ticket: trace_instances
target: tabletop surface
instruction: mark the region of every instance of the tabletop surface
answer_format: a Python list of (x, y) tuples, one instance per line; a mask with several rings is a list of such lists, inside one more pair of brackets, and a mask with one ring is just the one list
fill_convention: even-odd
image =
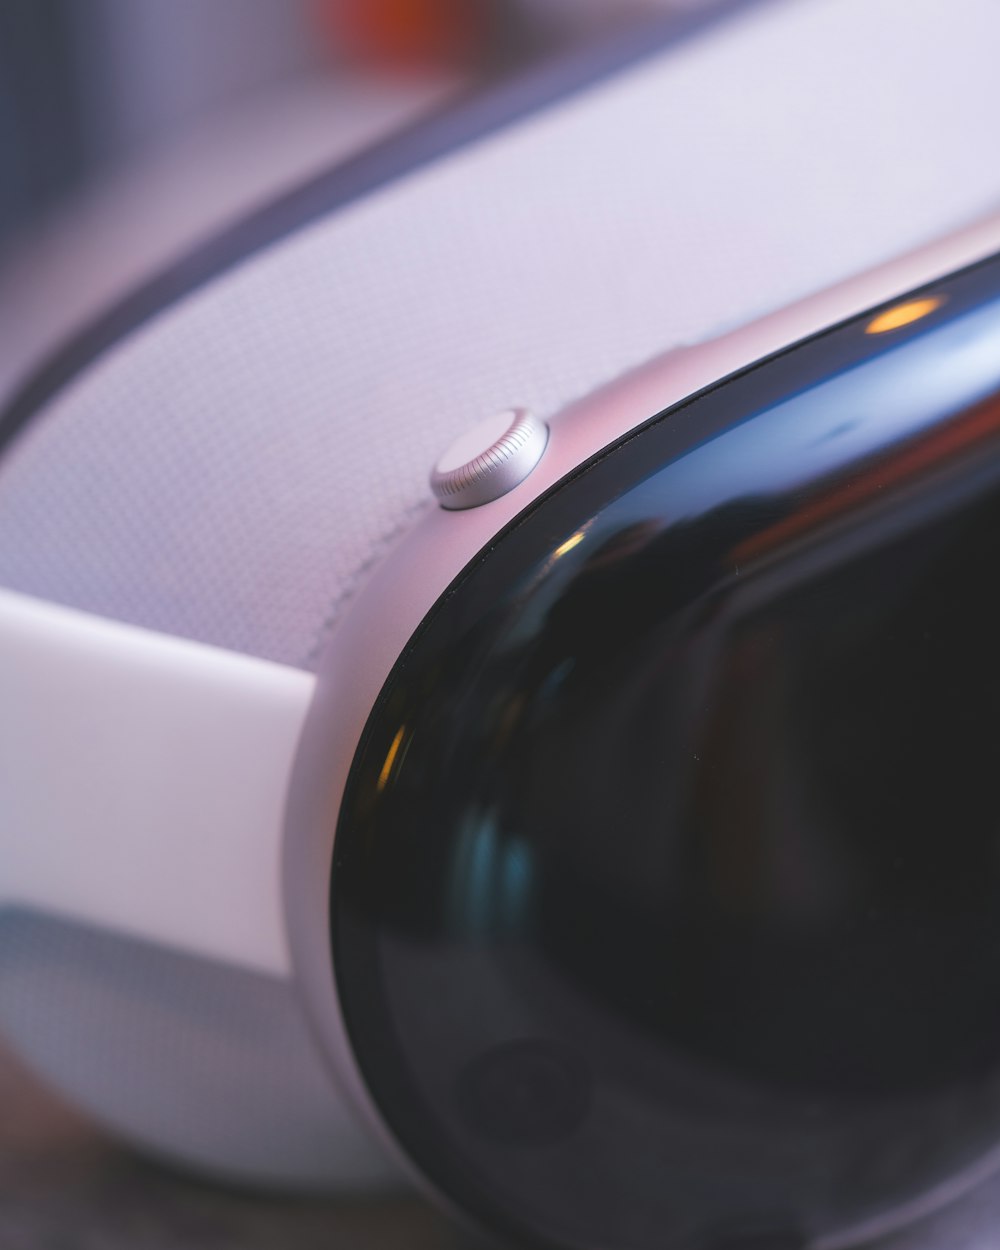
[[(416, 1197), (374, 1202), (276, 1197), (237, 1191), (202, 1182), (147, 1161), (106, 1136), (44, 1088), (9, 1051), (0, 1047), (0, 1247), (4, 1250), (236, 1250), (332, 1250), (484, 1250), (483, 1244), (455, 1227)], [(1000, 1198), (999, 1178), (906, 1235), (884, 1240), (870, 1250), (995, 1250), (1000, 1238), (995, 1232)]]
[(471, 1250), (474, 1243), (415, 1197), (374, 1203), (265, 1197), (202, 1183), (148, 1161), (112, 1141), (40, 1085), (9, 1052), (0, 1047), (0, 1247), (7, 1250), (232, 1250), (314, 1250), (342, 1247), (355, 1250)]

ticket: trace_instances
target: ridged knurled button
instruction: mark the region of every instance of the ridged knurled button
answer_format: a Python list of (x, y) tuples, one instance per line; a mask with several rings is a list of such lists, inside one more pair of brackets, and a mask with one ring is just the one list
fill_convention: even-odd
[(548, 440), (548, 427), (527, 409), (512, 408), (483, 421), (456, 440), (438, 461), (431, 475), (431, 488), (443, 507), (452, 510), (466, 509), (487, 503), (507, 493), (523, 481), (539, 462)]

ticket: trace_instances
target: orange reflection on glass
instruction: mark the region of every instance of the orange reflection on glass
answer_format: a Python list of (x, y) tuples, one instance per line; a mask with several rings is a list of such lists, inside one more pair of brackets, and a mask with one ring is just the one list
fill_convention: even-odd
[(556, 549), (553, 554), (554, 558), (558, 559), (572, 550), (581, 542), (585, 536), (585, 532), (582, 530), (575, 533), (558, 547)]
[(399, 728), (391, 744), (382, 767), (377, 783), (377, 788), (379, 792), (383, 791), (388, 781), (401, 744), (405, 733), (405, 725)]
[(941, 306), (944, 297), (933, 296), (902, 302), (876, 316), (867, 324), (865, 332), (869, 334), (881, 334), (901, 328), (927, 316)]

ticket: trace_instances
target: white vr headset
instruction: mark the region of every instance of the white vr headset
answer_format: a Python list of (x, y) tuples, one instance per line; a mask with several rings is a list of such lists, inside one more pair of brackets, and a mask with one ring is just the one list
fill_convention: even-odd
[(170, 295), (170, 280), (78, 340), (11, 403), (0, 487), (0, 1027), (37, 1070), (120, 1133), (167, 1158), (251, 1183), (375, 1190), (408, 1173), (479, 1224), (535, 1246), (845, 1247), (916, 1218), (994, 1170), (1000, 1139), (1000, 1054), (992, 996), (997, 931), (989, 788), (992, 711), (990, 564), (1000, 366), (1000, 180), (989, 154), (1000, 103), (993, 59), (1000, 19), (985, 0), (938, 8), (842, 2), (759, 7), (686, 41), (550, 84), (526, 116), (515, 94), (435, 122), (321, 183), (233, 244), (247, 255)]

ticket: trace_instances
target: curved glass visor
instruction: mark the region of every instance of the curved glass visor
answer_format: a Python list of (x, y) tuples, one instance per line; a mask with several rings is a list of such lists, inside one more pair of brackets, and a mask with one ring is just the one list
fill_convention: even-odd
[(533, 1245), (667, 1250), (820, 1244), (960, 1177), (1000, 1144), (1000, 440), (1000, 261), (989, 261), (922, 293), (919, 314), (881, 309), (781, 353), (668, 411), (573, 475), (519, 518), (460, 578), (418, 632), (387, 683), (356, 758), (337, 833), (331, 934), (345, 1016), (364, 1075), (386, 1119), (428, 1177), (480, 1219)]

